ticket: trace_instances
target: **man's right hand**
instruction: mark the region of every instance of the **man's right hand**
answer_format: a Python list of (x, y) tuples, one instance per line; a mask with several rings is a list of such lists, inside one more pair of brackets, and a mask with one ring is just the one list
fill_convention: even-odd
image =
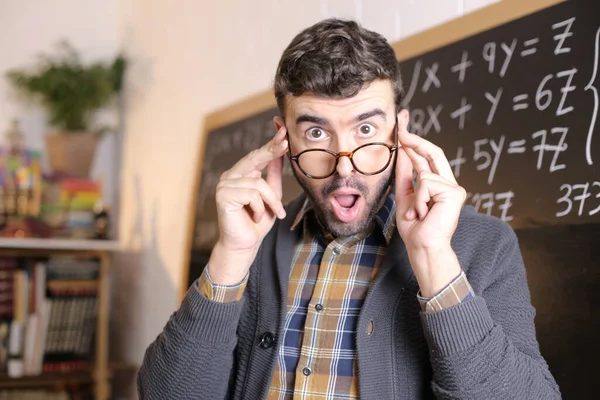
[[(282, 182), (283, 156), (288, 149), (285, 127), (282, 127), (270, 142), (246, 155), (229, 170), (223, 173), (216, 189), (216, 200), (219, 231), (220, 236), (212, 252), (208, 265), (210, 278), (214, 283), (224, 285), (234, 285), (243, 280), (257, 253), (263, 239), (273, 226), (277, 216), (282, 220), (285, 216), (282, 201)], [(261, 178), (261, 171), (267, 167), (267, 180)]]

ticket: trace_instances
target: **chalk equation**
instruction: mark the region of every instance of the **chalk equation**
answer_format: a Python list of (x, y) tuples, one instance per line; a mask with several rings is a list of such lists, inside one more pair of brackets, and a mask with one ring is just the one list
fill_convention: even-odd
[[(456, 177), (460, 181), (465, 172), (471, 181), (480, 176), (490, 191), (478, 184), (477, 189), (468, 195), (467, 202), (480, 212), (497, 216), (506, 221), (512, 221), (511, 207), (519, 201), (519, 191), (506, 184), (506, 178), (498, 187), (497, 174), (515, 174), (508, 166), (517, 165), (523, 170), (518, 179), (532, 179), (542, 173), (560, 177), (574, 160), (585, 160), (586, 167), (594, 165), (594, 140), (600, 98), (597, 88), (598, 65), (600, 56), (600, 26), (594, 29), (593, 44), (582, 49), (577, 16), (569, 16), (544, 22), (542, 29), (526, 29), (527, 36), (483, 41), (477, 46), (454, 47), (437, 59), (425, 56), (407, 64), (411, 67), (403, 70), (404, 78), (410, 81), (402, 105), (410, 110), (409, 130), (440, 144), (444, 150)], [(557, 198), (553, 214), (557, 218), (568, 216), (591, 216), (598, 213), (598, 205), (592, 205), (598, 183), (594, 181), (583, 184), (557, 184), (551, 195)], [(581, 120), (586, 120), (585, 131), (578, 125)], [(525, 122), (518, 125), (511, 124), (512, 120)], [(578, 162), (575, 168), (583, 168)]]

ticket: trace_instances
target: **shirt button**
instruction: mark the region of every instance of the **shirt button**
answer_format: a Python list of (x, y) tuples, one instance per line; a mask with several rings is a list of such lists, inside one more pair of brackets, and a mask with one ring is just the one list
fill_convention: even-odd
[(317, 304), (315, 305), (315, 309), (317, 312), (321, 312), (323, 310), (323, 306), (321, 304)]
[(262, 336), (259, 346), (265, 349), (267, 349), (273, 347), (275, 343), (275, 338), (274, 334), (270, 332), (265, 332)]
[(310, 368), (306, 367), (302, 369), (302, 371), (305, 376), (309, 376), (312, 372)]
[(335, 247), (337, 248), (335, 248), (332, 250), (333, 254), (337, 256), (338, 254), (339, 256), (340, 252), (339, 248)]

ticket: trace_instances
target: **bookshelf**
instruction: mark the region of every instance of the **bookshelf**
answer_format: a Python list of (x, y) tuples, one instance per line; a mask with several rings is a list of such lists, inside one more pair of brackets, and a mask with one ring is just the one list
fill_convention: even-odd
[(0, 238), (0, 250), (10, 249), (23, 250), (70, 251), (115, 251), (119, 250), (119, 242), (110, 240), (88, 240), (66, 239), (61, 239), (15, 238)]
[(90, 370), (85, 370), (81, 371), (59, 372), (46, 373), (36, 376), (27, 376), (16, 378), (12, 378), (4, 374), (0, 375), (0, 389), (11, 389), (34, 388), (50, 388), (74, 386), (91, 383), (94, 383), (92, 371)]
[(94, 400), (109, 400), (111, 393), (109, 355), (109, 277), (111, 266), (111, 257), (112, 253), (119, 250), (119, 241), (101, 240), (48, 239), (24, 238), (0, 238), (0, 256), (31, 257), (49, 257), (55, 255), (72, 255), (90, 257), (96, 257), (99, 261), (99, 267), (97, 297), (97, 309), (95, 327), (94, 359), (92, 368), (88, 370), (64, 372), (45, 372), (40, 375), (12, 378), (5, 375), (0, 375), (0, 389), (4, 389), (56, 387), (69, 387), (93, 383)]

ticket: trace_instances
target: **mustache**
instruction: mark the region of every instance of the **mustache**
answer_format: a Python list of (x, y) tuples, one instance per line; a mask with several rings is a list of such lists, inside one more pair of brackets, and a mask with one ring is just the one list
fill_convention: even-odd
[(324, 186), (321, 190), (321, 194), (323, 198), (327, 197), (337, 190), (344, 187), (351, 188), (358, 190), (364, 196), (362, 197), (367, 197), (369, 193), (369, 189), (367, 185), (355, 176), (351, 176), (347, 178), (343, 178), (336, 176), (330, 183)]

